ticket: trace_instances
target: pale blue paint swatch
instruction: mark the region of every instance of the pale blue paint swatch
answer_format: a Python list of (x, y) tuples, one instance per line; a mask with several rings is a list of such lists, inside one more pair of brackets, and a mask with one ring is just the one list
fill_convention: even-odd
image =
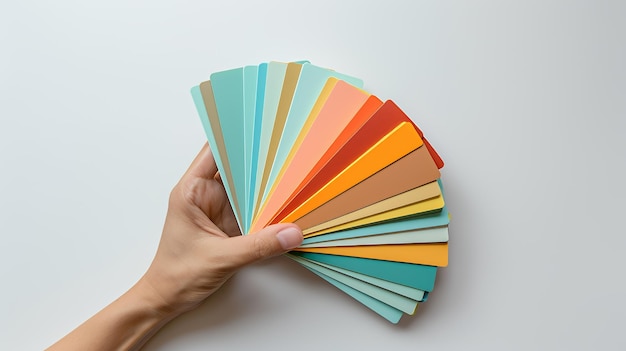
[(443, 227), (426, 228), (419, 230), (410, 230), (408, 231), (373, 235), (360, 237), (326, 241), (301, 245), (301, 247), (307, 248), (314, 247), (331, 247), (352, 246), (375, 245), (404, 244), (448, 242), (448, 226), (441, 226)]
[(372, 310), (389, 321), (395, 324), (398, 323), (403, 314), (400, 310), (394, 308), (376, 299), (330, 277), (320, 273), (307, 267), (304, 267), (344, 292)]
[(413, 314), (417, 306), (417, 301), (408, 298), (390, 291), (349, 276), (316, 264), (310, 261), (305, 260), (296, 256), (292, 256), (292, 258), (305, 267), (309, 269), (317, 272), (334, 279), (354, 289), (407, 314)]
[[(337, 272), (382, 288), (412, 299), (419, 302), (423, 300), (425, 291), (398, 284), (377, 278), (365, 275), (333, 266), (301, 258), (301, 259)], [(290, 257), (296, 257), (295, 255)]]

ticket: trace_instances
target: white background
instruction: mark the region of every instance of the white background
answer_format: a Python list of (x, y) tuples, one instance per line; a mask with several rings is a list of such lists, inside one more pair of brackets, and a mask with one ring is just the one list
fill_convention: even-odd
[(626, 241), (625, 217), (626, 177), (626, 5), (619, 1), (248, 1), (57, 1), (3, 1), (0, 11), (0, 350), (33, 350), (45, 348), (121, 294), (143, 275), (157, 247), (169, 192), (205, 140), (188, 90), (213, 72), (262, 61), (303, 59), (363, 78), (370, 92), (394, 100), (420, 125), (447, 163), (442, 175), (452, 217), (449, 267), (440, 271), (434, 293), (415, 315), (394, 326), (289, 260), (280, 258), (243, 270), (203, 306), (169, 324), (146, 346), (146, 350), (343, 349), (380, 350), (624, 349)]

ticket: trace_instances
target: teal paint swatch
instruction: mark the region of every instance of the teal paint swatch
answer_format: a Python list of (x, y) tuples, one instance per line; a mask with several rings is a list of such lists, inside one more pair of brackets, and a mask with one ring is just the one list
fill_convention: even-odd
[(315, 253), (301, 252), (292, 252), (288, 254), (298, 256), (314, 261), (319, 262), (349, 270), (399, 284), (430, 292), (433, 291), (437, 268), (438, 267), (405, 263), (353, 257)]

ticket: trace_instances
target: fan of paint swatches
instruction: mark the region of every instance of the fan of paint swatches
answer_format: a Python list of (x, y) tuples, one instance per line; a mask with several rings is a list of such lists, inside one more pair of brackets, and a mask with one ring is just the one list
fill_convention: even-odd
[(447, 266), (449, 214), (444, 203), (439, 169), (443, 167), (443, 161), (411, 119), (391, 100), (384, 101), (362, 89), (362, 80), (302, 61), (289, 63), (271, 62), (213, 73), (208, 80), (192, 88), (191, 92), (237, 221), (243, 234), (253, 233), (271, 224), (287, 222), (298, 224), (305, 234), (304, 243), (287, 255), (295, 261), (393, 323), (397, 323), (404, 314), (412, 315), (433, 289), (437, 268)]

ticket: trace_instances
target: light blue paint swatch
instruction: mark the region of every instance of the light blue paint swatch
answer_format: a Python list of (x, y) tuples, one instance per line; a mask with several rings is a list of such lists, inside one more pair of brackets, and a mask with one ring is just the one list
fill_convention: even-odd
[(304, 239), (303, 244), (310, 244), (328, 241), (339, 240), (391, 233), (394, 233), (427, 228), (445, 226), (449, 224), (449, 215), (446, 205), (441, 211), (432, 214), (413, 217), (407, 217), (387, 222), (366, 226), (344, 230), (316, 236)]

